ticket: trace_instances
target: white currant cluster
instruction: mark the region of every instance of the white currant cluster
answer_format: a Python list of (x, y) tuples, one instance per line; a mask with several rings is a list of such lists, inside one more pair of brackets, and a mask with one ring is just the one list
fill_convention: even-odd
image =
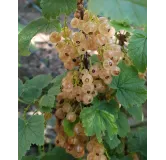
[[(87, 11), (84, 12), (83, 20), (74, 17), (71, 21), (71, 27), (79, 30), (76, 32), (72, 32), (66, 25), (63, 29), (61, 33), (53, 32), (50, 36), (50, 41), (54, 43), (59, 55), (59, 58), (63, 61), (65, 68), (69, 70), (66, 76), (63, 78), (62, 83), (61, 93), (57, 94), (57, 100), (56, 111), (55, 115), (57, 119), (55, 129), (57, 136), (54, 143), (58, 146), (65, 148), (67, 152), (71, 154), (77, 158), (83, 157), (87, 149), (88, 153), (87, 160), (106, 160), (107, 158), (104, 154), (105, 150), (103, 145), (98, 143), (95, 137), (87, 137), (84, 132), (81, 122), (76, 123), (82, 108), (92, 103), (94, 97), (101, 93), (106, 93), (108, 90), (108, 84), (110, 84), (112, 80), (112, 76), (116, 76), (120, 74), (120, 69), (117, 65), (123, 56), (120, 45), (116, 44), (115, 37), (115, 29), (109, 25), (109, 22), (107, 18), (103, 17), (98, 18)], [(74, 137), (69, 137), (65, 134), (63, 126), (63, 121), (65, 118), (71, 123), (75, 122), (76, 124), (74, 127)], [(95, 50), (97, 54), (98, 58), (98, 62), (92, 65), (90, 62), (90, 56), (93, 56)]]

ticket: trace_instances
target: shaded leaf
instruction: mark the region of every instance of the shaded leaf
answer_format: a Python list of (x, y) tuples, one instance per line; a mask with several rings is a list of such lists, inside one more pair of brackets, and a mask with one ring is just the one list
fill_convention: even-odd
[(136, 4), (141, 5), (145, 7), (147, 7), (147, 0), (127, 0), (125, 1), (129, 1)]
[(126, 108), (132, 107), (134, 105), (139, 105), (145, 102), (146, 101), (146, 97), (147, 93), (146, 88), (144, 84), (145, 84), (145, 80), (139, 78), (137, 70), (133, 67), (132, 66), (128, 66), (122, 62), (119, 65), (120, 69), (121, 67), (121, 71), (119, 75), (120, 76), (114, 76), (112, 82), (109, 86), (112, 88), (117, 90), (116, 95), (117, 98), (120, 103)]
[(110, 25), (114, 27), (116, 31), (116, 32), (122, 30), (129, 31), (127, 32), (132, 32), (133, 29), (131, 27), (128, 23), (124, 21), (125, 22), (121, 21), (123, 22), (119, 22), (114, 20), (112, 21), (110, 21)]
[(104, 1), (98, 0), (89, 0), (88, 5), (88, 10), (96, 14), (97, 15), (99, 15), (112, 18), (110, 19), (112, 20), (129, 22), (127, 23), (138, 26), (141, 26), (147, 23), (147, 8), (143, 6), (138, 4), (139, 3), (134, 3), (130, 1), (124, 0), (102, 0)]
[(141, 154), (142, 156), (147, 157), (147, 128), (145, 127), (132, 132), (128, 135), (128, 139), (127, 144), (128, 152), (131, 153), (137, 152)]
[(71, 1), (67, 0), (41, 0), (40, 5), (42, 9), (43, 14), (46, 18), (50, 19), (51, 18), (55, 19), (62, 14), (68, 15), (75, 11), (77, 6), (76, 7), (77, 3), (77, 0), (69, 0)]
[(44, 107), (53, 108), (54, 106), (55, 100), (55, 96), (51, 95), (43, 95), (39, 101), (39, 105), (40, 107)]
[(23, 89), (23, 83), (19, 78), (18, 81), (18, 97), (20, 97), (22, 93)]
[(102, 141), (101, 137), (103, 132), (106, 131), (107, 131), (108, 135), (111, 137), (116, 134), (117, 134), (117, 127), (115, 121), (115, 119), (113, 115), (103, 110), (100, 110), (95, 107), (91, 107), (87, 108), (84, 108), (81, 112), (80, 117), (82, 121), (83, 126), (85, 130), (85, 132), (87, 136), (91, 136), (96, 135), (97, 138), (100, 143)]
[(121, 112), (119, 112), (118, 119), (117, 118), (118, 131), (118, 135), (121, 137), (125, 137), (130, 130), (130, 126), (129, 125), (128, 120), (125, 114)]
[(48, 152), (45, 156), (40, 159), (43, 160), (74, 160), (74, 159), (70, 154), (66, 153), (66, 152), (63, 148), (57, 147), (55, 147), (52, 151)]
[(55, 20), (52, 20), (48, 21), (48, 20), (44, 18), (40, 18), (38, 19), (37, 19), (28, 24), (27, 26), (23, 28), (21, 32), (19, 33), (18, 38), (18, 42), (19, 54), (23, 56), (27, 56), (30, 55), (29, 48), (30, 43), (32, 38), (38, 33), (44, 32), (44, 33), (46, 32), (47, 33), (53, 30), (59, 30), (60, 26), (60, 25), (59, 21)]
[(18, 121), (18, 159), (21, 160), (22, 156), (24, 156), (26, 152), (30, 148), (31, 144), (42, 145), (44, 144), (44, 118), (43, 116), (35, 115), (31, 117), (30, 118), (27, 122), (25, 122), (19, 118)]
[(120, 144), (120, 141), (117, 137), (117, 135), (114, 135), (111, 140), (110, 137), (106, 134), (103, 139), (105, 143), (107, 143), (108, 144), (110, 149), (114, 149), (115, 148)]
[(127, 111), (130, 112), (128, 113), (134, 117), (134, 119), (135, 119), (139, 121), (143, 120), (143, 113), (142, 106), (134, 105), (136, 106), (133, 106), (129, 108), (127, 108)]
[(145, 72), (145, 71), (147, 67), (147, 36), (145, 32), (143, 31), (138, 30), (134, 32), (132, 37), (131, 38), (129, 42), (128, 49), (128, 54), (131, 59), (133, 63), (140, 72)]
[(46, 87), (46, 85), (47, 87), (50, 82), (51, 82), (52, 78), (50, 75), (39, 75), (37, 76), (36, 76), (30, 80), (27, 80), (25, 83), (26, 85), (33, 86), (37, 88), (41, 88), (42, 89)]
[(34, 86), (24, 85), (23, 91), (21, 95), (21, 97), (24, 101), (28, 103), (32, 103), (36, 101), (34, 100), (36, 100), (40, 97), (42, 90), (35, 87)]
[(60, 85), (56, 86), (54, 86), (49, 89), (48, 92), (49, 95), (54, 95), (54, 96), (59, 94), (61, 92), (60, 87)]

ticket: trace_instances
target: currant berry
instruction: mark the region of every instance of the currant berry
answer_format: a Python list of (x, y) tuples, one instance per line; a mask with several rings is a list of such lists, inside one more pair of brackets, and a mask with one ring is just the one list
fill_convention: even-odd
[(50, 36), (50, 40), (52, 43), (56, 43), (60, 41), (61, 39), (61, 37), (60, 33), (56, 32), (52, 32)]
[(90, 74), (86, 74), (82, 76), (82, 80), (83, 84), (92, 84), (93, 80), (93, 78)]
[(83, 103), (85, 104), (89, 104), (93, 101), (93, 97), (92, 94), (85, 94), (83, 97)]
[(74, 18), (72, 19), (70, 24), (72, 28), (78, 28), (79, 22), (80, 22), (78, 18)]
[(111, 74), (114, 76), (118, 76), (120, 73), (120, 68), (117, 66), (113, 66), (111, 69)]
[(76, 135), (84, 135), (84, 130), (81, 123), (77, 123), (74, 128), (74, 133), (75, 131)]
[(57, 147), (58, 146), (63, 147), (65, 143), (66, 140), (64, 139), (66, 138), (61, 135), (57, 135), (55, 139), (55, 143)]
[(71, 108), (72, 109), (70, 104), (68, 103), (64, 103), (63, 107), (62, 108), (64, 113), (66, 113), (70, 112)]
[(73, 112), (69, 112), (66, 117), (67, 120), (71, 122), (74, 122), (76, 119), (76, 114)]
[(64, 119), (65, 117), (65, 113), (64, 113), (62, 108), (60, 108), (56, 110), (55, 115), (56, 117), (60, 119)]

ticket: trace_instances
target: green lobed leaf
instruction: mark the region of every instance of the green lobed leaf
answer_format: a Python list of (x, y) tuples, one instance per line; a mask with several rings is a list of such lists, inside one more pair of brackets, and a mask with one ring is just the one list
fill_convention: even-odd
[(32, 103), (36, 101), (40, 96), (42, 92), (43, 91), (39, 88), (33, 87), (35, 86), (24, 85), (23, 91), (22, 92), (21, 97), (24, 101), (28, 103)]
[(103, 132), (106, 131), (110, 137), (110, 139), (113, 135), (117, 134), (117, 127), (115, 121), (115, 119), (113, 115), (103, 110), (98, 109), (95, 107), (91, 107), (87, 108), (84, 108), (81, 112), (80, 117), (82, 121), (83, 126), (85, 130), (85, 132), (87, 136), (91, 136), (96, 135), (97, 138), (100, 143), (102, 141), (101, 137)]
[(138, 129), (138, 130), (131, 132), (128, 136), (127, 144), (128, 152), (131, 153), (137, 152), (141, 154), (142, 156), (147, 157), (147, 128), (145, 127), (141, 128)]
[(55, 87), (57, 85), (58, 87), (61, 83), (62, 79), (66, 76), (67, 72), (64, 72), (64, 73), (55, 77), (55, 78), (50, 82), (54, 84)]
[(139, 70), (137, 71), (144, 72), (146, 70), (147, 66), (147, 37), (146, 32), (140, 30), (136, 30), (133, 34), (129, 42), (128, 49), (128, 54), (131, 59), (133, 63), (136, 67)]
[(142, 106), (135, 105), (129, 108), (127, 108), (127, 110), (129, 113), (129, 114), (133, 116), (135, 120), (140, 121), (144, 120), (143, 119), (143, 113)]
[(66, 152), (63, 148), (57, 147), (56, 146), (53, 150), (47, 153), (46, 154), (45, 156), (40, 159), (43, 160), (74, 160), (74, 159), (70, 154), (66, 153)]
[(105, 143), (107, 143), (108, 144), (110, 149), (114, 149), (115, 148), (120, 144), (120, 140), (118, 139), (117, 135), (114, 135), (111, 140), (109, 136), (107, 135), (109, 134), (106, 134), (103, 139)]
[(135, 68), (131, 66), (127, 66), (124, 62), (121, 62), (119, 65), (119, 66), (121, 69), (120, 75), (118, 76), (114, 76), (112, 82), (109, 86), (112, 88), (117, 90), (116, 95), (117, 98), (120, 103), (126, 108), (127, 108), (131, 107), (135, 105), (139, 105), (145, 102), (146, 101), (146, 97), (147, 93), (146, 88), (144, 84), (145, 84), (145, 80), (141, 79), (138, 77), (138, 73), (136, 69)]
[(128, 120), (125, 114), (121, 112), (119, 112), (118, 118), (116, 122), (117, 122), (118, 128), (118, 135), (121, 137), (125, 137), (130, 130), (130, 126), (129, 125)]
[(53, 95), (43, 95), (39, 101), (39, 105), (40, 107), (44, 107), (53, 108), (55, 103), (55, 96)]
[(70, 122), (65, 118), (62, 123), (64, 128), (64, 132), (69, 136), (72, 137), (70, 136), (74, 136), (74, 128), (75, 124), (79, 121), (76, 120), (76, 121), (72, 123)]
[(48, 20), (42, 17), (42, 18), (37, 19), (28, 24), (27, 26), (23, 28), (21, 32), (19, 33), (18, 38), (18, 43), (19, 55), (26, 56), (30, 55), (29, 48), (30, 43), (32, 38), (38, 33), (44, 32), (44, 33), (46, 32), (47, 33), (54, 30), (60, 30), (60, 24), (58, 20), (52, 20), (48, 21)]
[(119, 106), (117, 102), (113, 99), (109, 102), (105, 101), (101, 101), (97, 103), (99, 104), (95, 104), (98, 106), (98, 109), (104, 110), (112, 114), (112, 116), (113, 114), (116, 119), (118, 118)]
[(30, 80), (27, 80), (25, 83), (26, 85), (33, 86), (40, 89), (41, 88), (42, 89), (46, 87), (46, 85), (47, 87), (50, 82), (51, 82), (52, 78), (50, 75), (39, 75), (34, 77)]
[(48, 91), (48, 95), (54, 95), (54, 96), (59, 94), (61, 90), (60, 89), (60, 85), (55, 86), (51, 87)]
[(145, 7), (147, 7), (147, 0), (125, 0), (136, 4), (137, 4), (141, 5)]
[(77, 6), (77, 0), (41, 0), (40, 5), (42, 9), (42, 12), (45, 17), (49, 19), (51, 18), (55, 19), (62, 14), (68, 15), (75, 11)]
[(129, 24), (127, 22), (123, 21), (119, 22), (121, 21), (117, 21), (113, 20), (114, 21), (110, 21), (110, 25), (114, 27), (116, 31), (116, 32), (122, 30), (129, 31), (127, 32), (132, 32), (133, 30)]
[(18, 159), (21, 160), (21, 158), (25, 155), (26, 151), (30, 149), (31, 144), (42, 145), (44, 144), (44, 117), (41, 115), (35, 115), (31, 117), (30, 118), (27, 122), (26, 122), (19, 118), (18, 121)]
[(111, 20), (121, 21), (125, 21), (132, 25), (139, 26), (145, 25), (147, 22), (147, 8), (142, 5), (140, 5), (137, 3), (133, 3), (132, 1), (122, 0), (102, 0), (104, 1), (98, 0), (89, 0), (88, 5), (88, 10), (96, 14), (96, 15), (100, 15), (111, 18)]

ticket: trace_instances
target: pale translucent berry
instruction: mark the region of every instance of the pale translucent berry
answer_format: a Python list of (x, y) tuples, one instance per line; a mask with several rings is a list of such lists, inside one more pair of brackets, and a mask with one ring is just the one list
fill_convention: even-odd
[(96, 43), (101, 46), (105, 45), (108, 41), (108, 38), (101, 34), (97, 34), (96, 37)]
[(90, 74), (86, 74), (82, 76), (82, 80), (83, 84), (92, 84), (93, 80), (93, 78)]
[(85, 21), (84, 20), (79, 20), (78, 29), (83, 30), (83, 25), (84, 27)]
[(72, 109), (70, 104), (68, 103), (64, 103), (62, 108), (63, 110), (63, 112), (67, 113), (71, 111), (71, 109)]
[(88, 151), (88, 152), (92, 152), (94, 147), (97, 143), (96, 141), (92, 140), (88, 142), (86, 148)]
[(110, 69), (114, 66), (114, 62), (112, 60), (108, 59), (107, 59), (105, 60), (104, 60), (103, 64), (103, 68), (106, 70), (112, 70)]
[(90, 13), (87, 11), (85, 11), (84, 14), (83, 20), (86, 21), (88, 21), (90, 17)]
[(56, 32), (52, 32), (50, 36), (50, 40), (52, 43), (56, 43), (60, 41), (61, 39), (61, 37), (60, 33)]
[(76, 152), (79, 153), (83, 152), (84, 150), (84, 146), (80, 144), (77, 144), (75, 147)]
[(112, 81), (112, 77), (110, 76), (106, 76), (104, 80), (103, 78), (105, 84), (110, 84)]
[(90, 73), (93, 77), (97, 77), (99, 75), (100, 65), (98, 64), (94, 64), (96, 65), (91, 66), (89, 73), (90, 71)]
[(120, 73), (120, 68), (117, 66), (113, 66), (111, 70), (111, 74), (114, 76), (118, 76)]
[(97, 29), (97, 24), (93, 22), (89, 21), (85, 23), (84, 23), (83, 27), (83, 31), (87, 34), (95, 32)]
[(84, 135), (84, 130), (81, 123), (77, 123), (74, 127), (74, 131), (76, 135)]
[(67, 113), (66, 119), (71, 122), (74, 122), (76, 119), (76, 114), (74, 112), (71, 112)]
[(72, 35), (72, 39), (76, 44), (81, 45), (79, 44), (85, 40), (85, 35), (81, 32), (76, 32)]
[(55, 113), (56, 117), (60, 119), (64, 119), (65, 117), (65, 113), (64, 113), (62, 108), (58, 108), (60, 109), (57, 109)]
[(107, 160), (107, 157), (104, 155), (100, 155), (98, 160)]
[(97, 155), (103, 155), (105, 150), (103, 145), (99, 144), (96, 144), (93, 148), (93, 152)]
[(98, 156), (97, 156), (92, 152), (90, 152), (87, 156), (87, 160), (98, 160)]
[(83, 95), (83, 103), (85, 104), (89, 104), (93, 101), (93, 97), (92, 94), (87, 94)]
[(108, 21), (109, 20), (105, 17), (99, 17), (99, 20), (100, 24), (103, 23), (107, 23)]
[(91, 94), (94, 90), (94, 85), (92, 83), (91, 85), (87, 84), (83, 84), (82, 89), (82, 91), (86, 94)]
[(64, 139), (66, 138), (61, 135), (57, 135), (55, 139), (55, 143), (57, 147), (58, 146), (63, 147), (65, 143), (66, 140)]
[(79, 139), (75, 136), (73, 137), (69, 137), (68, 139), (68, 143), (74, 145), (78, 144), (79, 143)]
[(72, 28), (78, 28), (80, 20), (78, 18), (74, 18), (72, 19), (70, 24)]
[(107, 36), (107, 35), (109, 32), (111, 27), (110, 26), (108, 23), (104, 22), (105, 23), (101, 23), (98, 28), (100, 33), (106, 36)]
[(94, 88), (98, 91), (102, 88), (103, 84), (101, 80), (94, 80), (93, 85), (94, 83)]
[(63, 84), (63, 91), (67, 92), (71, 92), (73, 89), (73, 84), (69, 81), (65, 81)]
[(89, 35), (87, 41), (88, 46), (88, 50), (96, 51), (98, 48), (98, 44), (96, 43), (97, 39), (95, 35)]

